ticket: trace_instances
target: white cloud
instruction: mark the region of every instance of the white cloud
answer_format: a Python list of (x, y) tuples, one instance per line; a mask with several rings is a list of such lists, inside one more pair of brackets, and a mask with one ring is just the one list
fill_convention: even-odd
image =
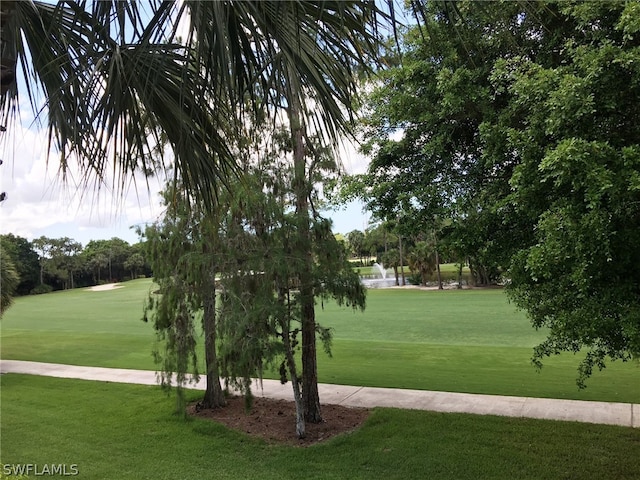
[(366, 172), (369, 164), (369, 158), (368, 158), (359, 152), (359, 146), (356, 141), (346, 140), (340, 144), (340, 148), (338, 153), (340, 161), (347, 174), (361, 174)]
[[(159, 198), (156, 193), (163, 187), (158, 181), (151, 179), (148, 192), (144, 178), (137, 176), (138, 188), (131, 183), (124, 193), (115, 192), (103, 185), (98, 189), (84, 188), (77, 183), (81, 177), (77, 165), (71, 164), (66, 184), (58, 173), (59, 165), (57, 155), (52, 153), (48, 166), (46, 152), (47, 140), (45, 132), (16, 127), (13, 132), (7, 132), (1, 156), (4, 162), (0, 169), (0, 191), (7, 192), (7, 199), (0, 204), (0, 233), (11, 233), (31, 239), (44, 235), (53, 237), (68, 236), (84, 243), (91, 239), (118, 237), (121, 231), (127, 232), (130, 225), (153, 221), (161, 211)], [(136, 237), (131, 232), (128, 242)], [(86, 238), (89, 231), (93, 237)]]

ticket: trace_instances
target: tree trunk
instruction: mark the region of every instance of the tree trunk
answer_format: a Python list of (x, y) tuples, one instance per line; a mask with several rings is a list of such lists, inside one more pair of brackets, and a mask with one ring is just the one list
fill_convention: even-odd
[(442, 278), (441, 276), (440, 263), (439, 254), (437, 249), (436, 247), (435, 254), (435, 258), (437, 275), (438, 287), (441, 291), (443, 288)]
[(298, 79), (289, 76), (289, 106), (288, 111), (291, 128), (293, 151), (294, 173), (293, 183), (296, 206), (296, 217), (298, 229), (295, 241), (295, 256), (298, 261), (298, 272), (300, 283), (300, 291), (302, 346), (302, 399), (304, 406), (304, 416), (306, 421), (313, 423), (318, 423), (322, 421), (317, 381), (316, 336), (316, 328), (313, 283), (313, 261), (311, 249), (309, 206), (308, 201), (309, 187), (306, 175), (306, 164), (304, 138), (304, 125), (301, 117), (302, 109)]
[(403, 252), (401, 235), (398, 236), (399, 244), (400, 268), (402, 281), (402, 286), (405, 286), (406, 284), (404, 269), (403, 265), (404, 263)]
[(291, 378), (292, 385), (296, 410), (296, 433), (298, 438), (302, 439), (306, 437), (306, 429), (303, 396), (301, 389), (295, 361), (293, 349), (291, 345), (290, 330), (290, 321), (288, 320), (283, 322), (282, 333), (282, 337), (285, 350), (285, 354), (287, 365)]
[(204, 287), (208, 289), (205, 293), (203, 323), (205, 342), (206, 380), (206, 388), (204, 398), (200, 405), (204, 408), (216, 408), (226, 405), (226, 400), (220, 382), (216, 346), (216, 303), (215, 274), (212, 270), (208, 284)]

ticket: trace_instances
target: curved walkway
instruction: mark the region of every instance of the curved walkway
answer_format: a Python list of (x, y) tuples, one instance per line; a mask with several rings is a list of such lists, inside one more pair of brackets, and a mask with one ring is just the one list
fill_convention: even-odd
[[(398, 389), (319, 384), (320, 397), (323, 403), (359, 407), (391, 407), (407, 409), (417, 409), (441, 412), (464, 413), (569, 421), (626, 426), (640, 428), (640, 404), (599, 402), (474, 394)], [(14, 373), (113, 382), (152, 385), (157, 384), (156, 372), (150, 371), (78, 366), (10, 360), (2, 360), (0, 364), (0, 373)], [(270, 398), (290, 399), (292, 395), (290, 385), (282, 385), (277, 380), (264, 380), (262, 392), (256, 391), (255, 394)], [(204, 378), (198, 383), (188, 388), (204, 389)]]

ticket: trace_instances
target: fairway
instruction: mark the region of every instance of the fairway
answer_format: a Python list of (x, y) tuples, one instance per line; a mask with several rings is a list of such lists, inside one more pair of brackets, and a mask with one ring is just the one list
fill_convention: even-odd
[[(567, 354), (549, 360), (539, 374), (530, 364), (532, 347), (544, 338), (544, 332), (535, 332), (522, 312), (518, 312), (500, 289), (428, 291), (413, 289), (381, 289), (368, 291), (367, 308), (364, 313), (326, 303), (317, 308), (317, 322), (334, 329), (333, 358), (319, 351), (319, 381), (329, 383), (509, 395), (628, 402), (637, 403), (640, 399), (640, 369), (637, 363), (614, 363), (602, 372), (596, 372), (585, 390), (579, 391), (575, 385), (576, 367), (580, 357)], [(96, 292), (83, 289), (19, 298), (2, 320), (1, 341), (1, 358), (120, 368), (156, 369), (151, 355), (155, 342), (153, 326), (141, 321), (143, 300), (152, 286), (151, 281), (142, 279), (124, 283), (123, 288)]]

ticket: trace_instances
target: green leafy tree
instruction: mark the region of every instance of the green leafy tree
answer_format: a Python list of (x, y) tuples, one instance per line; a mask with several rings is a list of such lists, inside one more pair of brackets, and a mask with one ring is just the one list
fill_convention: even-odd
[(369, 255), (377, 258), (378, 262), (380, 262), (382, 253), (388, 250), (390, 242), (389, 234), (383, 223), (382, 223), (366, 230), (363, 248)]
[(131, 272), (131, 279), (137, 278), (138, 271), (144, 267), (145, 263), (145, 259), (141, 253), (135, 252), (130, 255), (123, 263), (123, 267)]
[(85, 253), (86, 266), (92, 273), (94, 283), (99, 284), (102, 280), (102, 272), (109, 267), (109, 256), (99, 252), (93, 254)]
[(500, 268), (507, 265), (511, 254), (530, 238), (531, 229), (519, 216), (511, 214), (513, 209), (506, 200), (515, 163), (503, 140), (488, 127), (503, 109), (506, 99), (493, 91), (490, 77), (494, 62), (519, 53), (549, 58), (548, 49), (554, 49), (555, 8), (550, 4), (523, 2), (489, 3), (463, 2), (418, 2), (422, 24), (403, 31), (398, 54), (394, 45), (388, 49), (392, 67), (382, 72), (368, 96), (363, 124), (364, 152), (372, 158), (367, 174), (353, 180), (345, 188), (359, 193), (375, 217), (390, 221), (398, 218), (411, 219), (398, 223), (404, 235), (415, 237), (424, 232), (434, 231), (440, 243), (452, 235), (469, 260), (477, 285), (498, 281)]
[(347, 234), (347, 241), (351, 252), (354, 256), (358, 257), (361, 265), (363, 264), (363, 257), (365, 253), (364, 245), (365, 241), (365, 235), (362, 231), (358, 230), (353, 230)]
[(493, 75), (496, 89), (512, 96), (507, 115), (511, 128), (507, 130), (508, 145), (520, 158), (511, 181), (513, 192), (509, 199), (523, 216), (534, 217), (533, 241), (514, 257), (509, 292), (516, 304), (527, 311), (535, 327), (548, 329), (547, 339), (535, 349), (534, 361), (540, 367), (544, 357), (567, 351), (586, 354), (579, 367), (578, 385), (582, 387), (595, 368), (603, 369), (608, 360), (637, 358), (640, 354), (640, 280), (636, 267), (639, 259), (640, 226), (638, 212), (640, 197), (640, 114), (636, 106), (640, 101), (640, 51), (636, 37), (640, 29), (637, 3), (559, 3), (559, 17), (573, 29), (564, 37), (557, 65), (547, 65), (522, 57), (497, 62)]
[(424, 232), (434, 217), (448, 220), (438, 237), (447, 245), (454, 245), (457, 258), (466, 258), (476, 285), (494, 282), (507, 272), (512, 299), (528, 312), (535, 327), (549, 327), (549, 337), (534, 351), (534, 362), (539, 366), (545, 356), (567, 351), (585, 353), (577, 382), (582, 386), (595, 367), (602, 368), (608, 359), (628, 359), (638, 355), (637, 281), (634, 274), (636, 234), (638, 118), (638, 5), (634, 2), (421, 2), (421, 28), (410, 29), (402, 36), (401, 57), (390, 55), (397, 66), (384, 73), (370, 95), (371, 112), (365, 125), (365, 151), (372, 155), (371, 169), (366, 176), (354, 180), (376, 215), (389, 220), (402, 213)]
[(44, 285), (46, 280), (53, 286), (64, 289), (75, 288), (75, 278), (83, 269), (82, 259), (80, 255), (82, 248), (81, 244), (68, 237), (63, 237), (55, 239), (42, 236), (33, 241), (34, 248), (38, 251), (40, 267), (40, 285)]
[[(221, 355), (225, 370), (235, 384), (250, 397), (251, 376), (261, 377), (264, 366), (278, 362), (282, 382), (291, 380), (296, 408), (296, 433), (302, 439), (305, 435), (305, 422), (309, 421), (307, 398), (312, 402), (319, 402), (305, 390), (305, 371), (310, 365), (303, 360), (310, 350), (305, 351), (304, 330), (310, 314), (305, 294), (310, 295), (313, 309), (317, 299), (332, 298), (340, 304), (346, 304), (356, 308), (364, 308), (364, 290), (357, 275), (351, 268), (344, 248), (331, 232), (330, 223), (315, 213), (310, 216), (309, 237), (311, 252), (310, 293), (304, 292), (302, 287), (308, 265), (298, 257), (300, 217), (297, 211), (292, 211), (290, 206), (295, 205), (297, 192), (292, 186), (291, 178), (295, 175), (294, 166), (285, 163), (268, 172), (258, 171), (250, 177), (252, 182), (242, 201), (231, 210), (225, 229), (227, 242), (225, 253), (228, 263), (223, 270), (221, 281), (223, 287), (221, 319), (222, 330)], [(330, 351), (331, 331), (317, 324), (312, 310), (314, 340), (317, 334), (326, 351)], [(302, 369), (298, 367), (297, 352), (299, 352)]]
[(113, 282), (121, 281), (131, 270), (130, 266), (125, 266), (125, 264), (132, 254), (133, 250), (129, 243), (116, 237), (106, 240), (92, 240), (84, 247), (83, 252), (85, 266), (91, 273), (96, 284), (104, 279)]
[(8, 307), (12, 304), (14, 296), (20, 280), (18, 273), (12, 260), (6, 253), (2, 245), (0, 245), (0, 315), (0, 319)]
[(49, 257), (49, 252), (51, 248), (51, 243), (49, 238), (42, 235), (41, 237), (34, 239), (32, 243), (38, 255), (39, 265), (39, 285), (44, 285), (44, 276), (45, 266)]
[(145, 305), (144, 321), (152, 320), (161, 344), (155, 354), (156, 360), (162, 367), (161, 381), (163, 386), (169, 388), (175, 379), (177, 390), (178, 410), (184, 413), (184, 387), (188, 381), (187, 373), (192, 370), (196, 381), (199, 377), (196, 349), (196, 320), (201, 317), (204, 341), (206, 372), (206, 387), (204, 397), (200, 404), (201, 408), (217, 408), (226, 404), (220, 380), (220, 370), (217, 353), (216, 282), (215, 276), (220, 260), (217, 253), (219, 249), (218, 218), (210, 213), (206, 214), (191, 207), (185, 194), (168, 187), (165, 196), (166, 214), (162, 220), (145, 228), (145, 254), (154, 273), (154, 282), (160, 287), (157, 293), (151, 292)]
[(398, 249), (392, 248), (382, 255), (382, 261), (385, 266), (393, 268), (394, 272), (396, 286), (400, 286), (399, 275), (399, 269), (401, 265), (400, 254)]
[(436, 260), (437, 262), (436, 248), (433, 243), (425, 241), (418, 241), (407, 255), (407, 261), (410, 269), (420, 275), (421, 285), (427, 285), (428, 277), (436, 271)]
[(0, 243), (6, 254), (12, 261), (19, 276), (20, 281), (16, 289), (16, 295), (24, 295), (28, 294), (38, 285), (39, 279), (39, 258), (31, 243), (25, 238), (11, 234), (0, 235)]

